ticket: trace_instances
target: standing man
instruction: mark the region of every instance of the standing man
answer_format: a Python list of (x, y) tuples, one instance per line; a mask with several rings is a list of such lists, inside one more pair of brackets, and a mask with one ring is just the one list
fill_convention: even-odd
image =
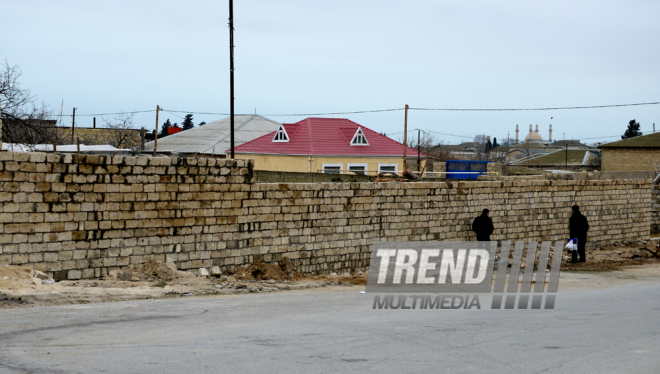
[(477, 241), (490, 241), (490, 235), (494, 232), (494, 227), (491, 219), (489, 216), (489, 209), (483, 209), (482, 214), (474, 219), (472, 226), (473, 231), (475, 232), (477, 237)]
[[(571, 263), (586, 262), (586, 255), (585, 251), (587, 236), (587, 232), (589, 229), (588, 219), (580, 212), (578, 204), (572, 207), (572, 215), (569, 220), (570, 239), (577, 238), (578, 252), (573, 251)], [(579, 254), (579, 260), (577, 259)]]

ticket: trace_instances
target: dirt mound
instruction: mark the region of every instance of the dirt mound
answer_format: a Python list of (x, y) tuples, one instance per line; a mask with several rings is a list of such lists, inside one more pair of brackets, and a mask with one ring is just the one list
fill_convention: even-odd
[(290, 260), (286, 257), (281, 260), (279, 265), (265, 263), (263, 262), (254, 262), (246, 267), (235, 267), (231, 272), (237, 279), (246, 280), (270, 280), (281, 281), (298, 279), (302, 277), (294, 268)]
[(564, 251), (561, 271), (610, 271), (621, 270), (628, 267), (652, 263), (660, 263), (660, 259), (657, 258), (658, 252), (654, 247), (649, 248), (637, 246), (619, 246), (615, 247), (604, 247), (597, 250), (586, 250), (587, 261), (584, 263), (573, 264), (568, 261), (572, 258), (566, 251)]
[(123, 272), (130, 272), (132, 276), (132, 280), (161, 281), (171, 281), (179, 277), (178, 271), (172, 268), (165, 263), (157, 262), (153, 260), (150, 260), (145, 262), (133, 264)]
[(367, 285), (367, 273), (355, 273), (357, 274), (347, 275), (349, 274), (336, 276), (328, 275), (319, 275), (313, 278), (315, 279), (336, 282), (340, 284), (357, 285)]

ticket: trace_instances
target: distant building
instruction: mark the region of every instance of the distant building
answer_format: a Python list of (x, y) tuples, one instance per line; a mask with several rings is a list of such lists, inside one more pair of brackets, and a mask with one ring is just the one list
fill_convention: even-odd
[(90, 145), (108, 145), (122, 149), (137, 149), (141, 144), (141, 137), (145, 131), (138, 129), (116, 129), (96, 127), (97, 128), (83, 127), (75, 127), (72, 134), (71, 127), (57, 127), (58, 136), (60, 140), (60, 144), (76, 144), (79, 139), (81, 144)]
[[(524, 142), (530, 141), (531, 142), (539, 142), (552, 143), (552, 126), (550, 123), (549, 128), (548, 137), (545, 141), (542, 136), (539, 132), (539, 127), (537, 123), (535, 132), (532, 129), (532, 123), (529, 126), (529, 133), (525, 137)], [(520, 144), (519, 133), (519, 126), (520, 125), (516, 124), (516, 128), (515, 132), (516, 132), (515, 142)]]
[[(226, 118), (187, 130), (178, 132), (157, 140), (157, 152), (174, 152), (184, 154), (218, 155), (224, 157), (231, 146), (230, 141), (230, 116)], [(277, 130), (281, 124), (268, 118), (256, 115), (234, 115), (234, 141), (235, 147)], [(154, 141), (145, 144), (145, 151), (153, 151)]]
[(639, 136), (601, 145), (599, 147), (602, 152), (602, 171), (638, 171), (642, 170), (651, 171), (655, 171), (654, 161), (660, 161), (660, 133), (651, 133), (653, 134)]
[(566, 167), (583, 167), (591, 169), (598, 169), (601, 163), (600, 156), (600, 152), (597, 150), (581, 149), (583, 150), (562, 150), (557, 151), (547, 154), (537, 154), (533, 156), (528, 160), (525, 158), (511, 162), (512, 165), (521, 165), (529, 163), (529, 167), (538, 167), (539, 165), (544, 168), (553, 167), (559, 169)]
[[(252, 159), (256, 170), (303, 172), (319, 172), (337, 174), (342, 173), (369, 174), (373, 175), (379, 172), (403, 172), (403, 144), (347, 119), (331, 118), (308, 118), (297, 123), (280, 125), (277, 130), (241, 145), (235, 148), (235, 159)], [(408, 147), (407, 156), (411, 159), (417, 158), (417, 150)], [(424, 168), (426, 155), (420, 154)]]

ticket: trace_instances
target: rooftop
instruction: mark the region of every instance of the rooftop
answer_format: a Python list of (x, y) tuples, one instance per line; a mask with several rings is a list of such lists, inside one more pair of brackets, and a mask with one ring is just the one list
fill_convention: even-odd
[[(226, 118), (174, 134), (169, 135), (163, 138), (158, 138), (157, 150), (160, 152), (166, 151), (184, 153), (219, 154), (222, 155), (231, 147), (230, 140), (230, 116)], [(235, 129), (234, 137), (235, 147), (246, 142), (273, 131), (277, 130), (279, 123), (256, 114), (254, 115), (234, 115)], [(145, 144), (145, 150), (153, 150), (154, 142), (149, 142)]]
[[(292, 124), (282, 124), (283, 131), (277, 130), (257, 138), (235, 148), (235, 153), (252, 154), (314, 155), (345, 156), (391, 156), (398, 157), (403, 155), (403, 144), (347, 119), (333, 118), (309, 118)], [(411, 157), (416, 157), (418, 153), (415, 149), (408, 147), (407, 155)], [(358, 137), (360, 129), (363, 135)], [(358, 138), (362, 140), (356, 142)], [(424, 154), (419, 154), (424, 158)]]
[(639, 136), (605, 144), (599, 146), (599, 148), (660, 148), (660, 132), (646, 135)]

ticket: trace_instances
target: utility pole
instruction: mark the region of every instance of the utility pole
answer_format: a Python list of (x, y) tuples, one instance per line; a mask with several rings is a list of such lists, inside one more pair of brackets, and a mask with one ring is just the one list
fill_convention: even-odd
[(418, 135), (417, 154), (417, 164), (418, 172), (420, 173), (419, 175), (421, 178), (421, 169), (420, 150), (420, 131), (418, 128)]
[(565, 170), (568, 171), (567, 162), (567, 145), (565, 136), (565, 132), (564, 134), (565, 151)]
[(158, 120), (159, 114), (159, 109), (160, 111), (159, 105), (157, 105), (156, 116), (156, 121), (154, 137), (154, 147), (153, 156), (156, 157), (157, 149), (157, 142), (158, 132), (159, 118)]
[(408, 109), (409, 107), (406, 103), (405, 107), (404, 128), (404, 145), (403, 162), (403, 166), (404, 172), (407, 171), (407, 159), (406, 161), (407, 153), (407, 121)]
[(529, 145), (529, 140), (528, 138), (526, 143), (527, 147), (527, 168), (529, 168), (529, 160), (530, 156)]
[(75, 122), (75, 118), (76, 108), (73, 108), (72, 126), (71, 141), (72, 145), (74, 142), (74, 134)]
[(233, 51), (234, 47), (233, 42), (233, 0), (229, 0), (229, 24), (230, 46), (230, 137), (231, 151), (230, 153), (231, 159), (234, 159), (234, 92), (234, 58)]

